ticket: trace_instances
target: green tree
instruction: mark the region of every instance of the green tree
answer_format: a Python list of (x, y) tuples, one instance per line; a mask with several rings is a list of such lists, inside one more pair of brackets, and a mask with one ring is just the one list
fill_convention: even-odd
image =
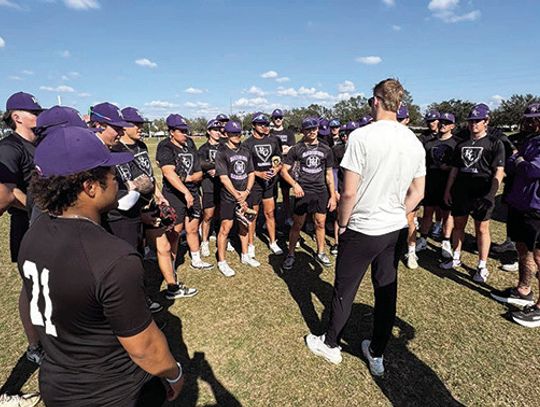
[(433, 103), (428, 106), (428, 110), (437, 110), (442, 113), (446, 112), (454, 114), (456, 118), (456, 123), (460, 124), (464, 122), (475, 103), (465, 100), (465, 101), (458, 99), (452, 99), (444, 101), (437, 103)]
[(422, 116), (420, 111), (420, 107), (414, 103), (412, 96), (408, 90), (405, 90), (402, 102), (407, 105), (409, 111), (410, 125), (415, 126), (422, 125)]
[(191, 134), (198, 134), (198, 135), (202, 134), (206, 134), (206, 126), (207, 122), (206, 118), (202, 117), (198, 117), (194, 119), (189, 119), (187, 120), (188, 124), (190, 127)]
[(536, 103), (540, 102), (540, 97), (529, 94), (522, 95), (520, 94), (514, 94), (509, 99), (503, 100), (498, 108), (493, 111), (491, 123), (496, 126), (500, 126), (505, 125), (510, 126), (519, 124), (521, 120), (524, 111), (529, 103)]

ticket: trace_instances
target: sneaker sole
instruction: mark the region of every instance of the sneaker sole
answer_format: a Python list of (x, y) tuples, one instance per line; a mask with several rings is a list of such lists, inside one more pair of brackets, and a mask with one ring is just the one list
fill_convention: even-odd
[(342, 356), (338, 359), (332, 359), (330, 358), (324, 353), (317, 348), (313, 347), (310, 342), (306, 336), (306, 345), (311, 352), (317, 356), (322, 358), (331, 363), (337, 365), (341, 363), (342, 361)]
[(331, 267), (332, 265), (332, 263), (325, 263), (318, 259), (317, 258), (317, 262), (323, 266), (326, 267)]
[(498, 302), (502, 303), (506, 303), (517, 306), (524, 307), (528, 305), (533, 305), (535, 302), (532, 300), (518, 299), (498, 296), (497, 294), (490, 293), (491, 297)]
[(197, 295), (198, 293), (199, 292), (194, 292), (196, 293), (185, 295), (177, 295), (175, 296), (165, 295), (165, 298), (169, 300), (179, 299), (184, 298), (191, 298)]
[(198, 267), (191, 265), (190, 264), (190, 268), (196, 270), (210, 270), (214, 268), (214, 265), (211, 265), (207, 267)]
[(158, 313), (163, 310), (163, 306), (159, 306), (161, 307), (154, 309), (150, 309), (150, 312), (153, 313)]
[(370, 343), (369, 341), (366, 345), (364, 341), (363, 341), (361, 346), (362, 350), (362, 353), (368, 365), (369, 370), (371, 375), (376, 377), (380, 377), (384, 376), (384, 370), (381, 372), (374, 372), (371, 367), (370, 361), (370, 357), (368, 353), (369, 351), (369, 347)]
[(251, 267), (256, 268), (260, 267), (260, 263), (259, 265), (252, 265), (247, 262), (241, 261), (241, 264), (247, 265)]
[(536, 321), (525, 321), (518, 318), (515, 318), (513, 315), (512, 317), (513, 321), (522, 326), (529, 328), (535, 328), (540, 327), (540, 320)]

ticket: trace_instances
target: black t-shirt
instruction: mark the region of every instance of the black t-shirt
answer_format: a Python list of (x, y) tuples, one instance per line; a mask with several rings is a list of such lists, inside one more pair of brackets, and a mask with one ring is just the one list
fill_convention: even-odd
[(504, 147), (501, 141), (495, 138), (485, 136), (476, 141), (468, 139), (458, 143), (454, 151), (452, 162), (452, 166), (459, 168), (458, 178), (492, 178), (497, 167), (503, 167), (505, 162), (505, 152)]
[(505, 135), (503, 131), (498, 128), (488, 127), (488, 137), (496, 138), (500, 140), (504, 146), (505, 152), (505, 161), (512, 155), (514, 150), (517, 150), (517, 148), (511, 140)]
[(217, 152), (220, 143), (212, 144), (208, 141), (199, 148), (198, 153), (199, 158), (201, 166), (203, 173), (203, 179), (201, 184), (203, 192), (209, 192), (214, 191), (215, 187), (219, 184), (219, 178), (217, 175), (213, 177), (208, 174), (209, 170), (215, 169), (215, 159)]
[(25, 235), (20, 250), (18, 265), (30, 303), (31, 320), (37, 331), (45, 352), (45, 358), (40, 369), (40, 390), (45, 403), (52, 406), (132, 406), (139, 391), (150, 376), (134, 363), (116, 337), (131, 337), (143, 331), (151, 323), (152, 318), (145, 301), (143, 281), (143, 265), (140, 257), (128, 243), (108, 233), (100, 226), (86, 219), (74, 219), (56, 218), (45, 214), (36, 219), (32, 227)]
[(444, 140), (437, 138), (428, 142), (424, 145), (426, 152), (426, 162), (427, 176), (434, 175), (448, 174), (449, 170), (442, 170), (443, 165), (452, 166), (454, 150), (456, 148), (457, 142), (452, 136), (451, 138)]
[(277, 130), (273, 128), (272, 130), (271, 128), (270, 135), (272, 135), (278, 137), (280, 141), (282, 146), (287, 146), (292, 147), (296, 142), (295, 134), (293, 130), (289, 129)]
[[(160, 168), (166, 165), (175, 165), (175, 171), (179, 176), (182, 179), (195, 173), (202, 171), (199, 157), (196, 150), (192, 149), (186, 142), (186, 146), (180, 147), (175, 144), (169, 139), (159, 142), (156, 154), (156, 160)], [(163, 179), (163, 191), (176, 194), (181, 193), (175, 189), (164, 176)], [(191, 193), (198, 193), (199, 183), (185, 182), (185, 186), (189, 189)]]
[[(309, 145), (303, 142), (300, 142), (291, 148), (285, 159), (285, 163), (295, 168), (295, 172), (294, 176), (296, 180), (300, 185), (304, 191), (319, 193), (327, 189), (326, 178), (326, 170), (333, 167), (333, 156), (330, 147), (324, 143), (320, 143)], [(293, 165), (297, 162), (296, 166)]]
[(346, 147), (346, 143), (340, 142), (335, 144), (332, 148), (333, 158), (334, 158), (333, 163), (333, 167), (336, 168), (340, 168), (340, 165), (344, 155)]
[(437, 133), (433, 133), (429, 131), (426, 131), (419, 135), (418, 137), (420, 141), (424, 146), (429, 142), (436, 139), (437, 137)]
[[(155, 185), (155, 181), (151, 161), (148, 153), (148, 149), (145, 143), (141, 141), (138, 141), (133, 144), (118, 143), (110, 149), (114, 152), (130, 152), (134, 155), (134, 159), (128, 163), (122, 164), (116, 166), (116, 177), (119, 189), (118, 194), (118, 199), (124, 197), (128, 192), (127, 182), (133, 180), (142, 175), (149, 177)], [(141, 195), (141, 196), (135, 205), (129, 211), (123, 211), (116, 209), (111, 210), (108, 214), (107, 221), (113, 221), (125, 218), (136, 219), (140, 218), (140, 212), (141, 208), (148, 204), (152, 198), (154, 190)]]
[[(251, 153), (253, 165), (255, 171), (270, 171), (273, 167), (273, 159), (278, 158), (281, 163), (282, 155), (282, 149), (280, 140), (276, 136), (270, 135), (259, 139), (252, 136), (245, 140), (242, 145), (249, 149)], [(256, 177), (256, 183), (265, 188), (272, 188), (279, 177), (274, 176), (269, 182)]]
[[(215, 161), (216, 165), (216, 176), (220, 177), (220, 176), (224, 175), (228, 176), (231, 181), (234, 188), (239, 191), (245, 191), (247, 187), (249, 173), (253, 173), (254, 169), (250, 150), (241, 144), (238, 149), (231, 149), (226, 143), (219, 146)], [(236, 202), (236, 199), (227, 191), (225, 187), (221, 187), (221, 199), (230, 202)]]

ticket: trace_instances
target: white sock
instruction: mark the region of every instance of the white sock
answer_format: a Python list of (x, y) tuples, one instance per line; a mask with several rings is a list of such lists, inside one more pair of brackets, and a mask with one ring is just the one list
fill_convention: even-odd
[(416, 246), (415, 244), (413, 245), (409, 245), (408, 248), (408, 253), (415, 253)]
[(454, 251), (453, 260), (455, 261), (459, 261), (460, 259), (460, 251), (456, 251), (458, 250)]
[(191, 252), (191, 257), (193, 261), (199, 261), (201, 260), (200, 255), (200, 251), (195, 251), (197, 252)]
[(225, 261), (218, 261), (218, 267), (222, 267), (226, 265), (227, 265), (227, 261), (223, 260)]
[(485, 260), (479, 260), (478, 267), (479, 268), (486, 268), (487, 265)]

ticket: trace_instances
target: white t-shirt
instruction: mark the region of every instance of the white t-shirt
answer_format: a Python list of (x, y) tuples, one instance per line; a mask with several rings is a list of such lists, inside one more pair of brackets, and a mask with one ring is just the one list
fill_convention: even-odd
[(352, 230), (369, 235), (378, 236), (404, 228), (407, 224), (405, 202), (406, 193), (414, 178), (425, 176), (426, 172), (425, 163), (425, 151), (421, 143), (412, 131), (396, 121), (386, 120), (381, 120), (356, 130), (350, 134), (347, 148), (340, 167), (361, 175), (361, 180), (356, 196), (356, 200), (348, 226)]

